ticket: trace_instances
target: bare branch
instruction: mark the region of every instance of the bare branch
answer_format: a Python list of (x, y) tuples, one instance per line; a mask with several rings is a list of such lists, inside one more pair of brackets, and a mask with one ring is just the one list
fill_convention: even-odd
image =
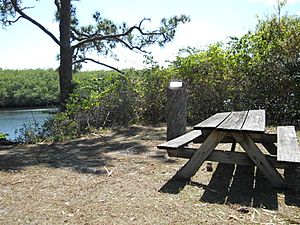
[(6, 26), (7, 24), (10, 25), (16, 22), (20, 19), (24, 17), (20, 16), (18, 17), (14, 20), (6, 20), (5, 22)]
[(103, 63), (102, 63), (91, 58), (84, 58), (79, 60), (73, 61), (73, 64), (87, 62), (85, 61), (90, 61), (95, 63), (109, 68), (116, 71), (121, 74), (123, 74), (125, 73), (116, 68), (107, 64)]
[(17, 4), (17, 1), (15, 0), (11, 0), (11, 2), (16, 12), (20, 14), (20, 17), (25, 19), (29, 21), (38, 27), (43, 31), (49, 36), (53, 39), (52, 40), (60, 46), (62, 45), (60, 41), (49, 31), (42, 25), (32, 18), (23, 12), (22, 9), (21, 10)]

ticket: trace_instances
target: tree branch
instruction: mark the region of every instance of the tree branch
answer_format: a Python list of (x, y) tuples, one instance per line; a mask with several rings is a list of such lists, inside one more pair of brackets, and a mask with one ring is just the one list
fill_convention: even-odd
[(149, 54), (148, 53), (150, 52), (148, 52), (144, 50), (143, 50), (141, 46), (137, 46), (131, 45), (125, 41), (119, 38), (115, 38), (113, 39), (121, 43), (126, 47), (131, 50), (137, 49), (138, 50), (141, 52)]
[[(112, 39), (120, 41), (121, 40), (120, 38), (128, 35), (134, 31), (134, 30), (138, 30), (142, 35), (160, 35), (164, 33), (162, 32), (156, 32), (158, 31), (150, 32), (148, 33), (143, 31), (141, 27), (143, 22), (150, 19), (148, 19), (144, 18), (139, 24), (138, 26), (133, 26), (129, 28), (126, 32), (120, 34), (104, 35), (99, 35), (92, 37), (87, 38), (82, 41), (81, 41), (73, 46), (73, 49), (78, 48), (83, 45), (87, 43), (98, 41), (106, 40), (108, 39)], [(125, 46), (128, 47), (128, 45)]]
[(20, 14), (20, 18), (21, 17), (29, 21), (38, 27), (49, 36), (53, 39), (52, 40), (60, 46), (62, 45), (60, 41), (49, 31), (42, 25), (32, 18), (23, 12), (22, 9), (21, 10), (17, 4), (17, 1), (15, 0), (11, 0), (11, 2), (16, 12)]
[[(86, 39), (94, 36), (95, 35), (90, 35), (90, 36), (81, 32), (77, 30), (73, 27), (71, 27), (72, 35), (74, 39), (78, 41), (82, 41)], [(85, 38), (79, 38), (79, 36), (83, 36)]]
[(102, 63), (91, 58), (84, 58), (79, 60), (73, 61), (73, 64), (87, 62), (85, 61), (90, 61), (95, 63), (109, 68), (116, 71), (121, 74), (123, 74), (125, 73), (116, 68), (107, 64), (103, 63)]
[[(24, 17), (20, 16), (18, 17), (14, 20), (7, 20), (5, 21), (5, 25), (8, 25), (6, 24), (10, 25), (17, 22), (17, 21), (22, 18)], [(4, 25), (3, 24), (3, 26), (4, 26)]]

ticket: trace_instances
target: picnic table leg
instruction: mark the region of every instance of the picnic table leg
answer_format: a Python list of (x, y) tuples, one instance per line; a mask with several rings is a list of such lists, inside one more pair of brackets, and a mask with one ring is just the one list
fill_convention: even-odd
[(282, 188), (287, 187), (287, 186), (283, 178), (276, 169), (267, 159), (263, 153), (261, 151), (256, 145), (254, 141), (246, 134), (242, 134), (234, 133), (233, 136), (246, 152), (249, 157), (260, 170), (273, 185), (278, 188)]
[(173, 178), (176, 180), (189, 180), (199, 169), (203, 163), (214, 149), (219, 143), (225, 135), (225, 133), (220, 131), (214, 130), (213, 130), (204, 141), (203, 143), (198, 150), (195, 151), (195, 152), (189, 161), (177, 172)]

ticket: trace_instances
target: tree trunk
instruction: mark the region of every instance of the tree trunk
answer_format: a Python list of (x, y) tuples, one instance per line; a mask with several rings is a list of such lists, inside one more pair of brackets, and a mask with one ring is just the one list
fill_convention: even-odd
[(60, 48), (60, 66), (59, 70), (60, 90), (60, 98), (61, 110), (64, 111), (66, 102), (72, 89), (72, 57), (73, 53), (70, 41), (71, 39), (71, 31), (70, 33), (71, 25), (71, 2), (72, 1), (68, 0), (61, 1), (60, 16), (60, 23), (59, 27), (60, 31), (60, 41), (62, 44)]

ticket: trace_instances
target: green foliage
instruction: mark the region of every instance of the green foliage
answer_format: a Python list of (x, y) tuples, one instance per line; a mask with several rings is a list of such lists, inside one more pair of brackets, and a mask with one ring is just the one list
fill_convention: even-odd
[(132, 93), (130, 89), (130, 80), (124, 75), (117, 73), (107, 73), (105, 74), (101, 74), (94, 78), (88, 86), (83, 85), (78, 81), (76, 85), (77, 87), (71, 96), (69, 101), (66, 106), (67, 108), (67, 113), (74, 116), (74, 119), (79, 122), (79, 126), (82, 128), (96, 127), (97, 128), (104, 126), (107, 124), (114, 125), (112, 124), (122, 123), (126, 124), (130, 119), (132, 113), (132, 105), (130, 101)]
[(43, 127), (39, 128), (34, 124), (29, 125), (21, 130), (22, 141), (31, 142), (44, 138), (56, 141), (73, 138), (105, 127), (118, 126), (125, 126), (131, 123), (135, 123), (144, 122), (152, 124), (165, 121), (165, 109), (166, 103), (165, 90), (170, 77), (169, 71), (163, 71), (158, 68), (154, 68), (150, 70), (140, 70), (142, 71), (130, 70), (124, 71), (124, 74), (108, 71), (79, 72), (75, 74), (74, 90), (67, 103), (65, 112), (58, 113), (53, 117), (47, 121)]
[(46, 139), (47, 137), (47, 131), (44, 129), (45, 128), (35, 121), (33, 123), (25, 124), (23, 124), (23, 127), (16, 131), (17, 136), (16, 141), (16, 142), (25, 143), (37, 143), (42, 141)]
[(60, 141), (74, 138), (79, 136), (83, 134), (83, 132), (80, 133), (80, 131), (78, 127), (78, 123), (73, 119), (70, 118), (68, 114), (64, 113), (56, 113), (55, 116), (47, 120), (43, 126), (43, 132), (39, 134), (44, 135), (44, 139), (52, 141)]
[(237, 59), (243, 59), (246, 63), (238, 63), (233, 67), (233, 71), (238, 79), (243, 81), (241, 86), (242, 90), (241, 95), (236, 97), (235, 102), (239, 102), (241, 107), (264, 108), (268, 111), (269, 121), (275, 123), (285, 123), (299, 124), (299, 118), (300, 112), (299, 105), (300, 101), (299, 88), (300, 66), (299, 62), (300, 44), (300, 37), (299, 33), (300, 25), (300, 17), (286, 16), (279, 18), (275, 15), (265, 20), (260, 20), (255, 31), (251, 32), (239, 39), (233, 40), (231, 44), (231, 54), (237, 63)]
[(158, 67), (153, 67), (152, 69), (141, 71), (137, 75), (139, 78), (139, 82), (134, 85), (134, 87), (139, 97), (139, 102), (137, 110), (138, 110), (138, 116), (137, 121), (142, 122), (150, 124), (155, 124), (167, 121), (166, 120), (166, 105), (167, 107), (166, 90), (169, 82), (173, 77), (172, 70), (166, 69), (161, 69)]
[(211, 44), (206, 50), (199, 50), (187, 51), (190, 55), (183, 57), (178, 56), (172, 67), (173, 71), (176, 75), (176, 78), (184, 81), (189, 91), (188, 120), (192, 125), (206, 118), (207, 116), (220, 111), (228, 110), (231, 107), (228, 107), (230, 97), (233, 86), (231, 83), (231, 78), (232, 76), (228, 62), (228, 52), (221, 43)]
[(300, 36), (299, 32), (300, 26), (300, 18), (293, 16), (286, 16), (279, 18), (274, 15), (264, 20), (260, 20), (255, 31), (246, 34), (240, 38), (231, 38), (231, 41), (226, 45), (218, 43), (209, 46), (206, 50), (196, 51), (192, 51), (190, 55), (186, 57), (178, 57), (173, 64), (174, 71), (177, 73), (177, 77), (184, 80), (188, 86), (190, 95), (189, 114), (189, 121), (193, 124), (216, 112), (226, 110), (242, 110), (262, 108), (267, 110), (269, 123), (299, 125), (300, 111), (300, 90), (299, 86), (300, 76)]
[(59, 94), (58, 79), (58, 74), (53, 70), (4, 70), (0, 69), (0, 107), (25, 107), (48, 106), (56, 105), (59, 103), (58, 98)]
[(1, 133), (0, 131), (0, 140), (6, 140), (6, 139), (8, 135), (4, 133)]
[(140, 71), (132, 70), (127, 70), (122, 74), (114, 72), (99, 72), (98, 74), (89, 72), (89, 79), (82, 79), (88, 72), (79, 73), (75, 74), (76, 81), (75, 88), (66, 105), (66, 111), (55, 116), (53, 120), (49, 121), (51, 130), (51, 134), (56, 140), (60, 140), (66, 137), (75, 137), (88, 132), (105, 127), (118, 126), (120, 125), (125, 126), (134, 122), (139, 122), (156, 123), (165, 121), (165, 92), (168, 79), (168, 74), (156, 68), (156, 69)]

